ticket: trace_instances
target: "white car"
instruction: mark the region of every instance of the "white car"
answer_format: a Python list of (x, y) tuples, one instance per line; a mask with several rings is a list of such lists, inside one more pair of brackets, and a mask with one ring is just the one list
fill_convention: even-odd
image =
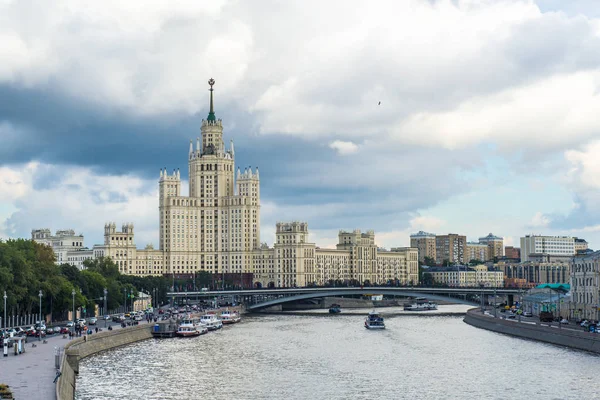
[(92, 317), (88, 319), (89, 325), (96, 325), (97, 321), (97, 318), (93, 317)]
[(74, 326), (74, 325), (73, 321), (69, 321), (66, 323), (66, 327), (70, 328)]

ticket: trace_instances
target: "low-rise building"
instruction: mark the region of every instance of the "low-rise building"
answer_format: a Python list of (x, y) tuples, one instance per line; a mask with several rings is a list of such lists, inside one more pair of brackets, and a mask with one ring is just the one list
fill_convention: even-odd
[(51, 247), (56, 257), (55, 263), (59, 265), (65, 263), (69, 263), (69, 257), (76, 258), (85, 257), (80, 253), (76, 257), (75, 254), (83, 249), (84, 238), (82, 234), (76, 235), (73, 229), (59, 230), (56, 231), (55, 235), (52, 235), (50, 229), (36, 229), (32, 231), (32, 240), (38, 243), (47, 245)]
[(431, 274), (434, 282), (439, 285), (453, 287), (504, 287), (504, 276), (502, 271), (496, 270), (485, 265), (479, 265), (472, 268), (467, 266), (439, 267), (428, 268), (427, 273)]
[(505, 256), (507, 259), (518, 260), (520, 261), (521, 258), (520, 253), (520, 248), (511, 246), (505, 246)]
[(571, 301), (571, 317), (579, 319), (589, 319), (600, 320), (600, 250), (588, 255), (573, 257), (570, 267)]
[(533, 262), (529, 261), (524, 263), (509, 263), (501, 262), (494, 264), (494, 267), (502, 271), (506, 278), (524, 279), (528, 285), (532, 285), (536, 286), (540, 284), (555, 283), (568, 284), (570, 279), (569, 274), (569, 263), (565, 262)]

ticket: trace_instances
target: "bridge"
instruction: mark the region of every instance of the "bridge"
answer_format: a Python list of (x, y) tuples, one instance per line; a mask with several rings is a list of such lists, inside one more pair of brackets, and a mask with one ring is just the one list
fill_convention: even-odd
[(367, 295), (378, 295), (412, 297), (421, 297), (425, 296), (429, 299), (446, 301), (450, 300), (457, 303), (473, 305), (478, 304), (466, 299), (467, 295), (476, 295), (486, 297), (492, 295), (507, 295), (511, 299), (521, 291), (517, 288), (445, 288), (423, 287), (328, 287), (264, 289), (232, 290), (201, 291), (187, 292), (167, 292), (168, 296), (174, 298), (210, 298), (226, 296), (235, 296), (246, 305), (247, 310), (256, 310), (295, 301), (327, 297)]

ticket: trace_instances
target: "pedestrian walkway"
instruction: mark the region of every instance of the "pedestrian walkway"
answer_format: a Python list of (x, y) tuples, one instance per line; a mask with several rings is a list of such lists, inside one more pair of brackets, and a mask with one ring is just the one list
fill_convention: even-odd
[[(15, 357), (13, 348), (9, 348), (9, 357), (0, 356), (0, 383), (4, 383), (9, 385), (15, 399), (33, 399), (50, 400), (55, 399), (55, 387), (54, 380), (56, 376), (55, 361), (55, 347), (63, 347), (68, 343), (69, 339), (63, 339), (62, 335), (46, 338), (46, 344), (36, 338), (28, 338), (28, 342), (25, 346), (25, 352)], [(36, 347), (31, 346), (35, 344)]]

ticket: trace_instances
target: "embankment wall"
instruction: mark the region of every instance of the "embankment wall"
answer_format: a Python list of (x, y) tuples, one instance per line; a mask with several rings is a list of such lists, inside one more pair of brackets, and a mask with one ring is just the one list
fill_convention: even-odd
[(499, 319), (484, 315), (477, 309), (473, 309), (468, 311), (464, 318), (464, 322), (472, 326), (496, 332), (523, 338), (540, 341), (553, 344), (596, 353), (600, 353), (600, 334), (574, 330), (570, 329), (560, 329), (539, 324), (519, 323), (515, 321)]
[(58, 379), (56, 386), (56, 398), (59, 400), (73, 400), (75, 393), (76, 377), (79, 371), (79, 361), (94, 354), (126, 345), (151, 338), (152, 336), (151, 330), (154, 324), (145, 324), (127, 328), (116, 328), (111, 331), (104, 331), (87, 336), (87, 339), (81, 338), (73, 340), (66, 345), (61, 363), (61, 375)]

